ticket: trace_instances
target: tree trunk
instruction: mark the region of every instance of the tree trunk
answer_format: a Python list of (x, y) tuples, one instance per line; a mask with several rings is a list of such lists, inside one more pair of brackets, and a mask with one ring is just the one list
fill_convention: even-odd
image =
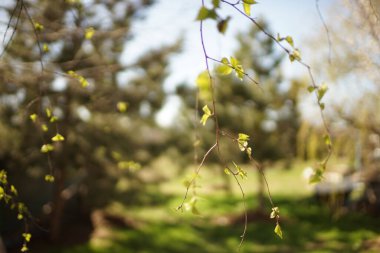
[(0, 236), (0, 253), (6, 253), (6, 250), (2, 239)]

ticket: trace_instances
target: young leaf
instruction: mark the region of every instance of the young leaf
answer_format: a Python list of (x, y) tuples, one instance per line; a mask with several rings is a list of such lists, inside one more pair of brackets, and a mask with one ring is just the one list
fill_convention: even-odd
[(197, 20), (201, 21), (209, 18), (212, 19), (216, 19), (217, 16), (215, 11), (211, 9), (212, 10), (205, 8), (207, 7), (202, 6), (199, 10), (198, 15), (197, 14), (196, 20)]
[(90, 28), (86, 28), (85, 33), (85, 39), (90, 40), (91, 40), (95, 32), (95, 29), (92, 27), (88, 27)]
[(273, 206), (272, 211), (270, 215), (271, 220), (272, 219), (277, 217), (277, 215), (278, 217), (280, 212), (278, 207), (274, 207)]
[(226, 32), (230, 18), (231, 17), (228, 17), (225, 19), (220, 20), (217, 24), (218, 31), (223, 34)]
[(243, 179), (247, 178), (247, 172), (245, 171), (238, 165), (234, 162), (233, 163), (236, 169), (239, 176)]
[(45, 109), (47, 117), (50, 118), (52, 115), (51, 110), (48, 108), (46, 108), (46, 111)]
[(211, 85), (211, 80), (209, 75), (207, 71), (203, 71), (203, 72), (199, 74), (196, 80), (196, 83), (199, 90), (199, 95), (201, 100), (210, 100), (212, 95), (210, 87)]
[(318, 89), (318, 101), (321, 101), (324, 96), (326, 93), (328, 89), (327, 85), (324, 82)]
[(48, 53), (50, 50), (49, 46), (47, 45), (49, 44), (44, 43), (43, 46), (42, 50), (44, 53)]
[(16, 197), (18, 194), (18, 192), (14, 185), (11, 185), (10, 190)]
[(243, 134), (244, 133), (239, 133), (238, 138), (238, 144), (239, 148), (241, 151), (245, 151), (247, 148), (248, 147), (249, 135)]
[(74, 71), (72, 70), (70, 70), (66, 73), (68, 73), (68, 75), (78, 80), (79, 82), (82, 86), (83, 87), (87, 87), (89, 84), (87, 80), (82, 76), (78, 74)]
[(204, 125), (205, 125), (208, 119), (212, 114), (210, 110), (206, 104), (202, 109), (204, 113), (200, 121), (204, 127)]
[(42, 31), (44, 28), (45, 27), (41, 24), (37, 22), (34, 22), (34, 27), (36, 31)]
[(25, 245), (27, 244), (23, 244), (22, 249), (21, 247), (21, 252), (27, 252), (29, 250), (27, 246)]
[(323, 177), (323, 170), (324, 172), (323, 168), (318, 168), (314, 170), (314, 172), (309, 179), (309, 183), (311, 184), (314, 183), (318, 183), (322, 181)]
[(235, 71), (237, 77), (241, 80), (243, 79), (244, 75), (244, 70), (242, 66), (237, 59), (231, 56), (230, 59), (231, 65), (232, 67)]
[(331, 146), (332, 145), (330, 135), (326, 134), (324, 137), (325, 143), (327, 146)]
[(47, 132), (48, 130), (48, 128), (46, 124), (42, 124), (41, 127), (42, 131)]
[(221, 75), (229, 75), (232, 71), (232, 69), (230, 65), (229, 67), (229, 62), (227, 58), (223, 57), (221, 61), (222, 63), (217, 69), (217, 73), (219, 73)]
[(30, 242), (31, 236), (31, 234), (29, 233), (23, 233), (22, 235), (24, 238), (26, 242)]
[(290, 36), (286, 36), (285, 39), (289, 44), (291, 47), (294, 47), (294, 42), (292, 37)]
[(314, 91), (315, 89), (315, 87), (313, 86), (309, 86), (307, 89), (310, 93)]
[(50, 123), (56, 122), (58, 119), (56, 116), (52, 116), (50, 119)]
[(249, 16), (250, 16), (251, 12), (251, 5), (244, 2), (243, 1), (243, 6), (245, 14)]
[(196, 83), (199, 88), (204, 87), (209, 87), (211, 82), (210, 83), (210, 78), (207, 71), (203, 71), (203, 72), (199, 74), (196, 80)]
[(289, 58), (291, 62), (295, 61), (295, 60), (299, 61), (301, 60), (301, 56), (299, 51), (298, 49), (294, 49), (294, 51), (293, 52), (289, 54)]
[(283, 234), (280, 226), (277, 222), (276, 228), (275, 226), (274, 232), (282, 239), (283, 239)]
[(215, 8), (219, 8), (220, 6), (220, 0), (212, 0), (213, 7)]
[(32, 121), (32, 122), (36, 122), (37, 116), (36, 114), (32, 114), (29, 116)]
[(46, 174), (44, 178), (46, 182), (53, 183), (55, 179), (53, 175), (47, 174), (47, 176)]
[(128, 107), (128, 103), (120, 101), (121, 102), (118, 102), (116, 106), (117, 106), (118, 111), (122, 113), (125, 112), (126, 112), (126, 111)]
[(65, 138), (60, 134), (58, 133), (53, 137), (50, 139), (54, 142), (60, 142), (65, 140)]
[(256, 0), (243, 0), (244, 4), (245, 3), (253, 5), (251, 4), (257, 4)]
[(40, 149), (42, 153), (47, 153), (54, 150), (54, 149), (53, 145), (49, 144), (46, 144), (42, 145), (41, 149)]

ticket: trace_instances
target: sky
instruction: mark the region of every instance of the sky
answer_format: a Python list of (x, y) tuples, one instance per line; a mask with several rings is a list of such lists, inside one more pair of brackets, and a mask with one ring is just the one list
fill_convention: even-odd
[[(133, 40), (127, 42), (126, 49), (120, 57), (121, 61), (126, 64), (133, 63), (139, 56), (152, 49), (173, 43), (181, 37), (183, 41), (183, 50), (171, 58), (170, 69), (170, 74), (164, 84), (165, 89), (169, 94), (174, 92), (177, 85), (183, 83), (195, 85), (196, 76), (206, 68), (200, 40), (199, 23), (194, 20), (201, 5), (202, 0), (157, 0), (155, 5), (145, 11), (146, 18), (133, 23), (133, 32), (135, 36)], [(258, 0), (259, 4), (253, 6), (251, 16), (255, 18), (264, 18), (269, 24), (273, 34), (289, 35), (293, 37), (296, 46), (302, 52), (304, 39), (317, 34), (323, 27), (316, 8), (316, 0)], [(248, 31), (252, 24), (248, 20), (228, 6), (223, 6), (222, 16), (232, 16), (226, 35), (222, 35), (217, 32), (214, 21), (206, 21), (204, 29), (205, 37), (205, 45), (210, 56), (219, 59), (233, 55), (234, 49), (238, 46), (234, 38), (236, 33)], [(160, 124), (167, 127), (172, 122), (180, 102), (179, 98), (173, 95), (168, 97), (168, 101), (157, 117)], [(306, 75), (306, 69), (295, 63), (288, 63), (283, 65), (285, 76), (290, 77)], [(322, 14), (327, 14), (329, 10), (337, 0), (318, 0)], [(133, 73), (123, 73), (119, 78), (126, 79)], [(307, 63), (308, 55), (301, 55)], [(211, 3), (211, 0), (205, 0), (206, 3)], [(326, 38), (320, 38), (324, 40), (328, 43)]]
[[(135, 23), (133, 30), (135, 34), (134, 40), (128, 42), (126, 49), (121, 57), (122, 62), (128, 64), (148, 50), (175, 42), (179, 37), (183, 38), (184, 43), (182, 52), (172, 58), (170, 66), (171, 73), (164, 85), (165, 89), (169, 93), (173, 92), (177, 84), (184, 83), (195, 85), (195, 80), (198, 74), (206, 68), (200, 40), (199, 23), (194, 20), (201, 5), (201, 0), (182, 0), (178, 1), (168, 0), (158, 0), (155, 6), (146, 11), (146, 19)], [(297, 47), (302, 51), (302, 41), (324, 28), (317, 11), (315, 0), (261, 0), (258, 4), (253, 6), (251, 16), (255, 18), (262, 17), (268, 21), (274, 34), (279, 33), (283, 36), (291, 34)], [(232, 16), (226, 35), (221, 35), (216, 31), (214, 21), (205, 21), (205, 44), (210, 55), (216, 58), (232, 55), (237, 45), (234, 37), (237, 32), (243, 32), (248, 30), (252, 24), (247, 20), (226, 5), (223, 14)], [(170, 125), (180, 102), (175, 96), (169, 96), (167, 104), (156, 117), (162, 126)], [(284, 65), (285, 75), (289, 77), (304, 75), (306, 70), (295, 63)], [(332, 0), (319, 0), (319, 4), (322, 14), (327, 12), (336, 1)], [(307, 60), (307, 55), (302, 58)]]

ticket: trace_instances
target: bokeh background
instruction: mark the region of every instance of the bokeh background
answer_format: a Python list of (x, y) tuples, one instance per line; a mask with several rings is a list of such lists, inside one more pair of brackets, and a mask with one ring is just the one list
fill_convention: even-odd
[[(306, 90), (310, 83), (307, 69), (296, 62), (290, 62), (288, 57), (275, 43), (243, 17), (226, 6), (220, 10), (220, 16), (232, 18), (225, 34), (218, 34), (215, 21), (205, 20), (205, 44), (210, 56), (217, 59), (234, 55), (241, 62), (249, 75), (260, 82), (261, 89), (247, 80), (241, 81), (233, 75), (216, 77), (215, 95), (220, 127), (225, 132), (249, 134), (253, 157), (262, 165), (274, 204), (279, 207), (284, 238), (280, 239), (274, 233), (275, 222), (269, 218), (271, 207), (265, 180), (229, 138), (221, 138), (220, 151), (224, 161), (233, 161), (247, 171), (247, 178), (240, 181), (246, 199), (232, 176), (225, 173), (223, 162), (214, 154), (210, 155), (190, 191), (182, 211), (177, 210), (185, 195), (187, 186), (205, 153), (215, 141), (214, 123), (210, 119), (204, 127), (195, 115), (201, 115), (203, 105), (210, 102), (210, 89), (196, 83), (197, 75), (206, 68), (200, 40), (199, 23), (195, 20), (202, 1), (185, 0), (63, 1), (34, 0), (16, 1), (7, 0), (0, 3), (0, 35), (2, 39), (0, 65), (0, 169), (7, 173), (8, 182), (18, 189), (18, 199), (26, 204), (32, 216), (27, 220), (32, 239), (28, 246), (31, 252), (113, 252), (117, 253), (140, 252), (237, 252), (244, 227), (245, 206), (248, 214), (248, 226), (241, 252), (380, 252), (380, 175), (380, 120), (379, 116), (380, 76), (380, 1), (264, 0), (252, 6), (252, 16), (268, 31), (276, 36), (292, 36), (304, 62), (310, 65), (317, 84), (327, 83), (328, 91), (323, 101), (326, 105), (324, 112), (332, 134), (333, 154), (321, 183), (311, 185), (308, 181), (313, 170), (326, 155), (325, 132), (315, 97)], [(23, 244), (24, 223), (18, 219), (18, 212), (0, 193), (0, 252), (19, 252)], [(51, 144), (54, 150), (47, 155), (40, 150), (57, 133), (63, 134), (65, 141)], [(54, 175), (54, 184), (45, 180), (45, 175)], [(88, 86), (82, 88), (80, 76), (86, 78)], [(66, 75), (73, 69), (79, 76)], [(36, 30), (37, 23), (43, 26)], [(36, 121), (30, 118), (35, 113)]]

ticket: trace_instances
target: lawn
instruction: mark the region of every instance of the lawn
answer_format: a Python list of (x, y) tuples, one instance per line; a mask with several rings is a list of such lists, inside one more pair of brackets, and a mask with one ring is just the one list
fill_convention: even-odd
[[(217, 172), (217, 168), (202, 170), (202, 176), (199, 180), (200, 187), (197, 191), (199, 199), (196, 206), (201, 214), (195, 215), (190, 212), (183, 212), (175, 210), (184, 195), (184, 187), (180, 185), (183, 178), (169, 181), (147, 188), (147, 195), (151, 199), (157, 198), (161, 201), (154, 201), (150, 204), (132, 206), (117, 202), (112, 203), (105, 211), (121, 217), (127, 217), (137, 225), (133, 228), (116, 226), (105, 228), (107, 232), (100, 235), (95, 233), (87, 243), (69, 247), (51, 248), (45, 252), (70, 253), (83, 253), (87, 252), (108, 253), (127, 253), (131, 252), (146, 253), (154, 252), (159, 253), (198, 252), (212, 253), (237, 252), (244, 225), (241, 218), (244, 210), (241, 196), (236, 185), (232, 185), (232, 189), (229, 193), (222, 189), (224, 182), (221, 173)], [(377, 237), (380, 232), (380, 220), (358, 213), (352, 213), (336, 216), (326, 206), (316, 201), (312, 196), (312, 191), (306, 182), (300, 177), (305, 164), (299, 164), (292, 170), (271, 169), (266, 173), (275, 204), (281, 209), (281, 225), (285, 236), (282, 240), (275, 235), (273, 231), (275, 225), (274, 221), (268, 218), (271, 207), (267, 201), (266, 213), (262, 214), (253, 211), (257, 206), (257, 181), (255, 173), (250, 173), (248, 179), (242, 184), (246, 190), (246, 202), (250, 210), (249, 215), (250, 220), (241, 252), (361, 252), (360, 247), (363, 241)]]

